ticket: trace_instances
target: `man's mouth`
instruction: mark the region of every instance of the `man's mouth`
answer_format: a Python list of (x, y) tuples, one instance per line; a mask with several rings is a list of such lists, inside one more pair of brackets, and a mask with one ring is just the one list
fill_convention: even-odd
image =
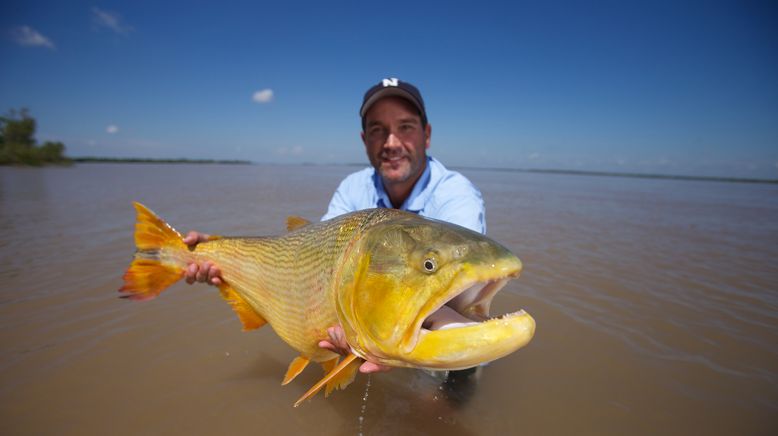
[(398, 163), (408, 158), (404, 155), (397, 155), (395, 156), (382, 156), (382, 160), (391, 164)]

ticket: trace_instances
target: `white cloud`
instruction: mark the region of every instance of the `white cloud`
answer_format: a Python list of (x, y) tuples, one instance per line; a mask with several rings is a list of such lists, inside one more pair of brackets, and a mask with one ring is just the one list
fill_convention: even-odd
[(273, 100), (274, 93), (272, 89), (264, 89), (254, 93), (252, 97), (253, 101), (260, 103), (267, 103)]
[(533, 160), (535, 160), (539, 158), (540, 156), (540, 154), (536, 152), (534, 152), (529, 155), (528, 154), (528, 159)]
[(119, 127), (117, 125), (111, 124), (106, 127), (106, 132), (110, 134), (114, 134), (118, 132), (119, 131)]
[(28, 26), (21, 26), (11, 30), (13, 39), (19, 44), (25, 46), (42, 46), (51, 49), (55, 49), (55, 46), (52, 41), (34, 29)]
[(98, 28), (106, 28), (118, 34), (125, 35), (134, 29), (131, 26), (124, 24), (120, 15), (114, 12), (105, 11), (95, 7), (93, 10), (93, 21)]

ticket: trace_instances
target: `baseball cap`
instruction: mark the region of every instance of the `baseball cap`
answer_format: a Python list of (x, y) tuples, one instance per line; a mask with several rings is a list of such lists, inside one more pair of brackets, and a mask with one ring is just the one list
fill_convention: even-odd
[(382, 98), (390, 96), (397, 96), (405, 99), (412, 103), (419, 111), (423, 125), (427, 123), (427, 117), (423, 99), (418, 89), (413, 85), (395, 78), (387, 78), (372, 87), (365, 93), (360, 111), (360, 115), (363, 120), (363, 125), (365, 115), (375, 102)]

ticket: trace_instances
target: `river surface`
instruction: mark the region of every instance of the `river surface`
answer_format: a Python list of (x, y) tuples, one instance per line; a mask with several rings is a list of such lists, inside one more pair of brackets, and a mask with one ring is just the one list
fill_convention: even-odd
[(0, 168), (0, 435), (204, 434), (431, 435), (566, 435), (639, 434), (778, 435), (778, 185), (643, 179), (467, 170), (463, 173), (481, 189), (487, 205), (488, 234), (522, 258), (525, 272), (494, 298), (493, 314), (525, 308), (537, 321), (537, 333), (529, 346), (490, 364), (469, 378), (447, 383), (422, 371), (404, 369), (358, 378), (348, 389), (292, 407), (293, 402), (322, 376), (319, 368), (310, 367), (286, 387), (279, 384), (295, 353), (266, 328), (244, 334), (236, 317), (211, 286), (177, 284), (156, 299), (144, 302), (120, 300), (116, 291), (133, 252), (134, 200), (144, 203), (182, 232), (194, 229), (217, 234), (256, 235), (283, 233), (287, 214), (319, 219), (339, 181), (357, 167), (329, 166), (81, 164), (66, 168)]

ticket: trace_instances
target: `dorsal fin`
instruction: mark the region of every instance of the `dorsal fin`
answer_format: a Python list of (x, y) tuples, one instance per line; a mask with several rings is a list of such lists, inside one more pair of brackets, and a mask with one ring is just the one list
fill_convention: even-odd
[(222, 297), (230, 304), (240, 320), (243, 326), (243, 330), (246, 331), (256, 329), (261, 327), (268, 322), (250, 306), (234, 289), (227, 284), (223, 283), (219, 287)]
[(363, 360), (354, 354), (350, 354), (342, 360), (336, 368), (335, 368), (306, 392), (306, 393), (295, 402), (294, 407), (298, 407), (303, 401), (313, 396), (321, 390), (326, 385), (332, 384), (333, 388), (336, 387), (343, 388), (353, 381), (356, 372)]
[(287, 223), (286, 223), (288, 231), (292, 231), (300, 228), (310, 224), (310, 221), (306, 219), (299, 216), (291, 215), (287, 217)]
[(297, 356), (290, 364), (281, 385), (285, 385), (292, 381), (293, 379), (303, 371), (310, 361), (311, 360), (303, 356)]

